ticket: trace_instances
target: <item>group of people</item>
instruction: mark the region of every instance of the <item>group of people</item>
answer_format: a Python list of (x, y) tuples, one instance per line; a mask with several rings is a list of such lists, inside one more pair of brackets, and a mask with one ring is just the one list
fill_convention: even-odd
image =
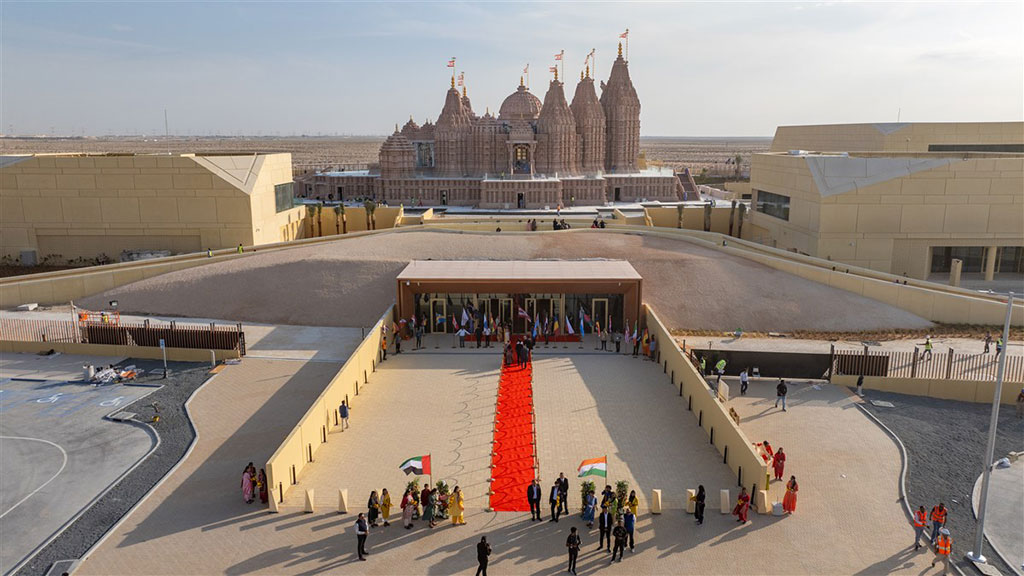
[(269, 499), (267, 477), (264, 469), (256, 469), (252, 461), (244, 468), (241, 484), (241, 488), (244, 501), (248, 504), (252, 504), (257, 496), (263, 504), (267, 504)]
[[(934, 506), (929, 515), (923, 505), (913, 514), (913, 523), (915, 530), (914, 550), (920, 550), (922, 537), (926, 538), (924, 546), (931, 545), (935, 547), (935, 557), (931, 564), (934, 568), (936, 563), (943, 563), (943, 574), (948, 573), (952, 542), (950, 531), (945, 527), (948, 517), (948, 510), (941, 501), (938, 505)], [(931, 520), (931, 532), (929, 537), (925, 535), (928, 525)]]
[[(419, 492), (411, 487), (406, 489), (400, 502), (403, 527), (411, 530), (417, 517), (422, 520), (431, 528), (435, 528), (440, 520), (449, 517), (453, 526), (465, 525), (464, 515), (465, 511), (465, 498), (460, 486), (455, 486), (450, 494), (442, 494), (439, 489), (426, 486)], [(357, 538), (357, 558), (363, 561), (368, 554), (365, 547), (370, 528), (382, 526), (386, 527), (390, 526), (390, 516), (393, 505), (388, 489), (383, 488), (378, 496), (377, 490), (372, 490), (367, 503), (367, 512), (358, 514), (355, 526)], [(419, 511), (422, 502), (422, 513)]]
[(534, 339), (528, 335), (520, 339), (517, 339), (514, 343), (510, 342), (506, 342), (504, 349), (504, 364), (507, 366), (516, 366), (521, 369), (525, 369), (532, 356), (532, 351), (536, 344)]

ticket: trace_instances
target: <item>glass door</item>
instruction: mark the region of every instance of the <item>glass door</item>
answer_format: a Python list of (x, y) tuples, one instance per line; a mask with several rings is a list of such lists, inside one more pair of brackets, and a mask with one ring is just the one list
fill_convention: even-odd
[(435, 298), (430, 300), (430, 319), (431, 333), (446, 333), (448, 323), (450, 320), (447, 316), (447, 311), (446, 300), (439, 298)]
[(499, 315), (495, 320), (505, 326), (511, 326), (514, 313), (513, 309), (512, 298), (502, 298), (498, 300)]
[(609, 314), (609, 304), (607, 298), (593, 298), (591, 303), (592, 321), (595, 323), (594, 330), (597, 331), (597, 323), (600, 323), (600, 330), (608, 330)]

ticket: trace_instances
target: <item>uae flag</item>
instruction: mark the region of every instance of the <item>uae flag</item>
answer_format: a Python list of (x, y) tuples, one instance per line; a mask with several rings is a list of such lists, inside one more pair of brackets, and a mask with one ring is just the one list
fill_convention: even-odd
[(583, 460), (578, 469), (578, 477), (582, 477), (590, 475), (603, 477), (607, 477), (607, 464), (606, 457)]
[(407, 474), (427, 475), (431, 475), (431, 470), (430, 455), (411, 457), (401, 464), (400, 469)]

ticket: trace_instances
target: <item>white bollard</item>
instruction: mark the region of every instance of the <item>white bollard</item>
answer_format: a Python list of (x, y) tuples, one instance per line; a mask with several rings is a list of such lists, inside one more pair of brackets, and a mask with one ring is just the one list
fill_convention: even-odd
[(695, 514), (696, 501), (692, 499), (696, 496), (696, 489), (686, 489), (686, 510), (688, 514)]
[(314, 504), (314, 489), (307, 489), (305, 492), (305, 507), (304, 511), (307, 513), (312, 513), (315, 511)]
[(771, 507), (769, 503), (769, 496), (767, 490), (758, 490), (756, 502), (757, 504), (757, 510), (759, 514), (767, 515), (767, 514), (771, 513)]
[(662, 514), (662, 493), (661, 489), (652, 489), (651, 496), (650, 506), (650, 510), (651, 514)]
[(720, 510), (722, 514), (731, 514), (732, 510), (732, 501), (730, 495), (730, 491), (727, 489), (722, 489), (720, 492), (720, 496), (721, 500), (720, 505), (721, 509)]
[(348, 498), (347, 489), (339, 489), (338, 494), (339, 498), (338, 503), (338, 514), (346, 514), (348, 510), (347, 502)]

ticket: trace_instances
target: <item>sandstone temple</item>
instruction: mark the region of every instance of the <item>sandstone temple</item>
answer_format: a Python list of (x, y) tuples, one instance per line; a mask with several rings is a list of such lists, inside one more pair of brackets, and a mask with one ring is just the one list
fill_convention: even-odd
[(607, 82), (600, 82), (600, 98), (588, 66), (579, 79), (570, 103), (556, 71), (542, 102), (522, 83), (503, 101), (496, 117), (488, 111), (481, 116), (474, 111), (464, 86), (460, 94), (453, 78), (437, 122), (418, 125), (411, 119), (389, 136), (379, 150), (379, 164), (363, 170), (318, 173), (297, 181), (299, 195), (327, 200), (370, 198), (394, 204), (472, 206), (487, 208), (535, 208), (653, 200), (674, 201), (684, 198), (681, 183), (671, 169), (642, 166), (639, 144), (641, 104), (620, 47)]

